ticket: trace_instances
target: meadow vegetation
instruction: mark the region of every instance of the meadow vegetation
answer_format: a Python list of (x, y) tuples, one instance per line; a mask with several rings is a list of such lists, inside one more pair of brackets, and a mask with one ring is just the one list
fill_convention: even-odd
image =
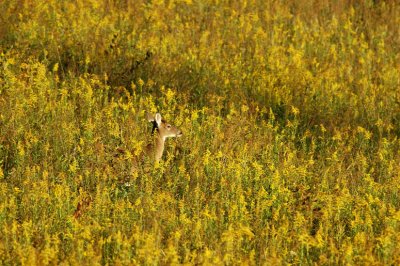
[[(156, 265), (160, 264), (251, 265), (354, 265), (399, 265), (400, 261), (400, 6), (396, 1), (304, 0), (271, 1), (257, 0), (236, 1), (224, 0), (88, 0), (50, 1), (0, 0), (0, 265)], [(144, 159), (137, 172), (131, 173), (132, 158), (137, 157), (149, 141), (151, 126), (145, 119), (145, 111), (158, 112), (183, 131), (183, 138), (168, 140), (163, 160), (158, 165)], [(127, 149), (125, 156), (114, 157), (117, 148)], [(132, 186), (122, 185), (128, 177)]]

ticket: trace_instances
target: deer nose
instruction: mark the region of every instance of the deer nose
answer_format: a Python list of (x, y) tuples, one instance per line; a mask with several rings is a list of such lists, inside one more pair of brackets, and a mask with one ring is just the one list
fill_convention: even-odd
[(178, 131), (176, 136), (179, 137), (181, 137), (183, 135), (182, 131), (178, 130), (180, 131)]

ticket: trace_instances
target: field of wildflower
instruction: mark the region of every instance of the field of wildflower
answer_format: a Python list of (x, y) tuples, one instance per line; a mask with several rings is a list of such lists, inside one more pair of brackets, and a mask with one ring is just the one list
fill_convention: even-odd
[[(266, 1), (262, 0), (81, 0), (56, 1), (0, 0), (0, 265), (165, 265), (188, 264), (213, 265), (400, 265), (400, 5), (397, 1), (305, 0)], [(146, 112), (158, 112), (183, 131), (183, 138), (168, 140), (161, 163), (143, 160), (135, 173), (130, 170), (134, 158), (139, 156), (150, 139), (151, 125), (146, 119)], [(119, 147), (128, 151), (122, 156), (114, 156)], [(123, 185), (128, 178), (131, 186)]]

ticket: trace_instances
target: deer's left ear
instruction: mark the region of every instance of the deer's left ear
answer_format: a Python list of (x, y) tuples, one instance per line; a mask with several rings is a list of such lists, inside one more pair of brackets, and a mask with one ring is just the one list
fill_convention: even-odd
[(162, 118), (160, 113), (156, 113), (155, 117), (154, 118), (154, 119), (156, 122), (158, 126), (160, 126), (162, 122)]
[(147, 118), (148, 122), (152, 122), (155, 121), (154, 115), (151, 113), (147, 113), (146, 111), (146, 120)]

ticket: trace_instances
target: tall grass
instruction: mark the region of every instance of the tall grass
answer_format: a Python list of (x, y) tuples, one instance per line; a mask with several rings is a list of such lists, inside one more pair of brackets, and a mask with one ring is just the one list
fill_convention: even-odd
[[(400, 154), (400, 55), (400, 5), (393, 1), (199, 1), (195, 0), (177, 1), (36, 1), (10, 0), (0, 2), (0, 264), (43, 265), (52, 264), (76, 265), (187, 264), (235, 265), (320, 264), (395, 265), (400, 263)], [(145, 111), (160, 111), (167, 120), (181, 128), (185, 136), (168, 142), (163, 160), (159, 165), (144, 159), (135, 173), (131, 173), (132, 157), (138, 156), (150, 139), (151, 126), (145, 119)], [(114, 158), (117, 147), (129, 151), (123, 157)], [(122, 185), (129, 178), (131, 186)]]

